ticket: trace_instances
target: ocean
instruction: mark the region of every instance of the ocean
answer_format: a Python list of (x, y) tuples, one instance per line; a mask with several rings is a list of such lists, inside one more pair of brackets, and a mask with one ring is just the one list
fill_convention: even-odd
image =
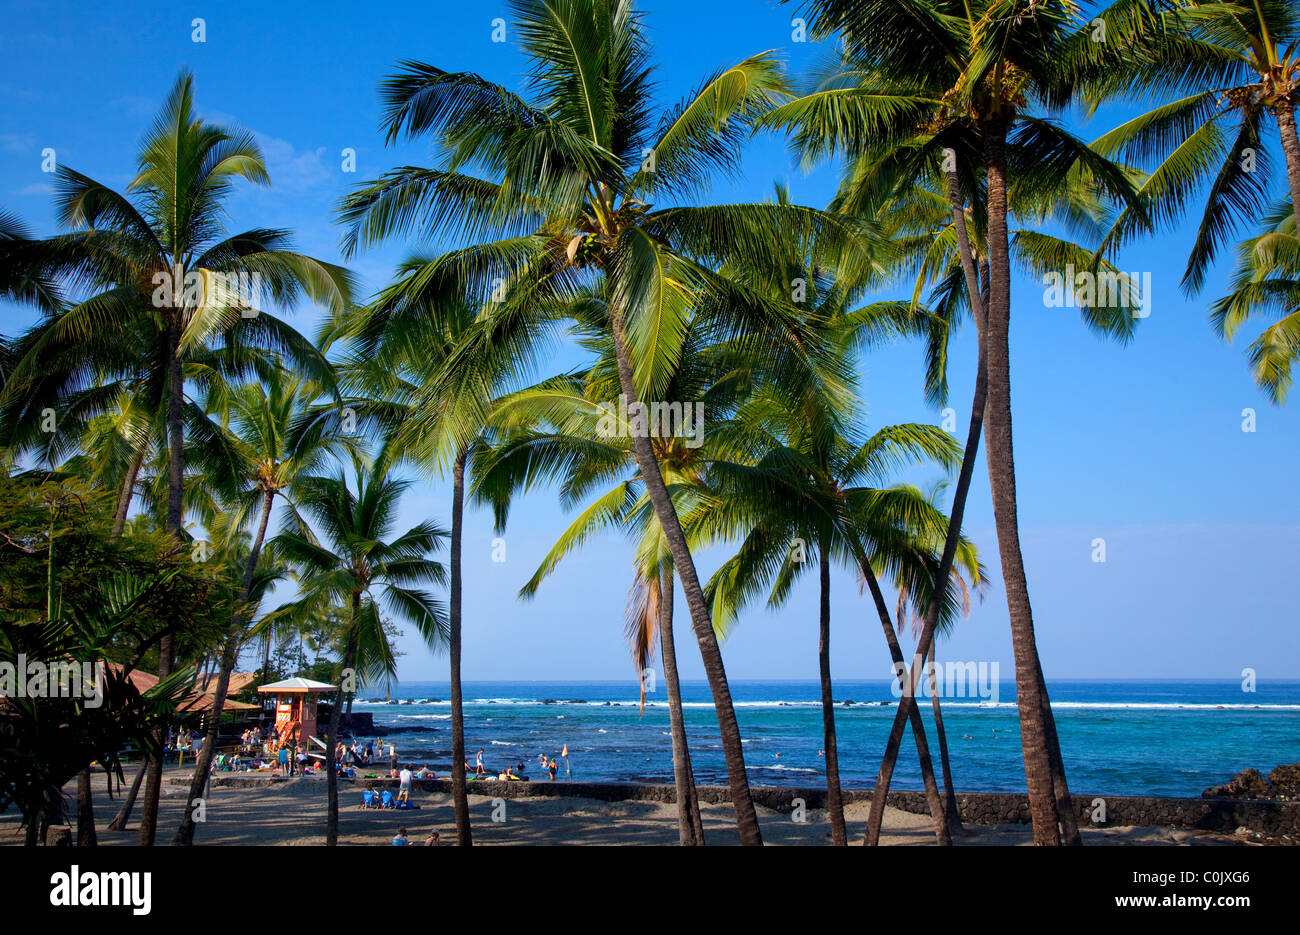
[[(1266, 774), (1275, 765), (1300, 762), (1300, 681), (1260, 681), (1253, 692), (1244, 692), (1239, 681), (1088, 681), (1054, 681), (1049, 687), (1071, 790), (1081, 794), (1195, 796), (1250, 766)], [(559, 762), (559, 780), (673, 783), (668, 709), (662, 679), (639, 711), (637, 683), (629, 682), (468, 682), (464, 684), (466, 744), (471, 767), (480, 748), (493, 771), (522, 762), (529, 777), (540, 778), (538, 755), (557, 756), (566, 744), (570, 757)], [(816, 786), (825, 782), (819, 683), (803, 681), (731, 681), (750, 782), (759, 785)], [(955, 787), (962, 792), (1024, 790), (1014, 681), (986, 686), (985, 699), (952, 698), (942, 703)], [(409, 682), (396, 685), (386, 698), (360, 693), (353, 710), (373, 713), (375, 723), (388, 729), (401, 761), (428, 765), (442, 775), (450, 769), (450, 692), (447, 682)], [(896, 705), (888, 680), (835, 682), (834, 691), (841, 782), (846, 788), (872, 786)], [(688, 739), (697, 783), (726, 783), (726, 772), (709, 687), (703, 681), (682, 684)], [(921, 789), (914, 744), (908, 732), (894, 777), (893, 788)], [(920, 700), (937, 772), (940, 768), (927, 695)]]

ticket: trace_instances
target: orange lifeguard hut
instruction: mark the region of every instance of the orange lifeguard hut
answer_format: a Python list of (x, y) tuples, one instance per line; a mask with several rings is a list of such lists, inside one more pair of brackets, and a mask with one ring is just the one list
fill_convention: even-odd
[(317, 735), (317, 712), (318, 696), (323, 693), (333, 694), (339, 692), (340, 687), (299, 677), (295, 677), (259, 687), (257, 692), (273, 695), (276, 701), (275, 725), (281, 746), (307, 741)]

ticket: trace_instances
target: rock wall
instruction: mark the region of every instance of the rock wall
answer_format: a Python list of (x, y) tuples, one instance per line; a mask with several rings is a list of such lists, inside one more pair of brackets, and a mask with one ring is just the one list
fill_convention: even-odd
[[(1072, 797), (1079, 826), (1098, 827), (1161, 825), (1230, 834), (1243, 827), (1281, 843), (1300, 844), (1300, 803), (1226, 798), (1186, 798), (1076, 795)], [(469, 794), (508, 798), (535, 796), (577, 797), (606, 801), (636, 800), (669, 803), (675, 802), (674, 786), (615, 783), (547, 782), (484, 782), (476, 780), (468, 783)], [(1027, 795), (1004, 793), (969, 793), (956, 795), (962, 820), (974, 824), (1028, 824), (1031, 820)], [(750, 788), (756, 805), (780, 812), (790, 812), (795, 798), (803, 798), (805, 807), (812, 809), (825, 807), (826, 789), (755, 786)], [(930, 813), (924, 792), (892, 790), (887, 796), (888, 806), (924, 815)], [(727, 786), (697, 786), (700, 801), (723, 805), (731, 800)], [(449, 780), (418, 780), (413, 784), (427, 793), (450, 792)], [(871, 801), (872, 790), (847, 789), (842, 792), (845, 803)], [(396, 779), (357, 780), (360, 788), (396, 788)], [(1103, 802), (1105, 821), (1093, 821), (1094, 816), (1101, 817)]]
[[(1232, 834), (1242, 827), (1277, 844), (1300, 844), (1300, 802), (1220, 798), (1186, 798), (1074, 795), (1073, 800), (1080, 827), (1146, 826), (1155, 825)], [(491, 782), (474, 780), (468, 783), (469, 795), (508, 798), (546, 796), (614, 801), (630, 800), (674, 803), (674, 786), (621, 783), (543, 782)], [(974, 824), (1026, 824), (1031, 822), (1027, 796), (1008, 793), (968, 793), (956, 795), (963, 822)], [(754, 786), (750, 789), (757, 806), (788, 814), (798, 797), (809, 810), (825, 807), (825, 789)], [(929, 810), (923, 792), (890, 791), (887, 804), (904, 811), (927, 815)], [(353, 803), (350, 797), (359, 789), (397, 789), (398, 779), (358, 779), (339, 787), (344, 808)], [(296, 782), (301, 780), (234, 774), (215, 774), (213, 786), (263, 786), (268, 782)], [(724, 805), (731, 800), (728, 786), (697, 786), (697, 792), (702, 802)], [(414, 780), (414, 787), (426, 793), (451, 794), (450, 780)], [(844, 789), (843, 798), (846, 803), (870, 801), (872, 790)], [(189, 784), (188, 777), (175, 777), (168, 782)], [(1105, 821), (1093, 821), (1094, 814), (1099, 816), (1104, 802)]]

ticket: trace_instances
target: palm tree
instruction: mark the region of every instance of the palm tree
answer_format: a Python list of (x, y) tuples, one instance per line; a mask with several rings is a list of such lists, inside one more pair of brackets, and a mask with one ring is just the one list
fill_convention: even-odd
[[(299, 621), (319, 619), (331, 609), (340, 609), (347, 615), (340, 678), (351, 677), (360, 654), (392, 657), (384, 624), (384, 615), (412, 623), (432, 649), (443, 645), (449, 636), (446, 609), (419, 585), (446, 583), (446, 568), (427, 557), (448, 534), (428, 520), (391, 539), (399, 500), (411, 483), (388, 475), (385, 456), (368, 465), (356, 456), (351, 459), (355, 493), (344, 470), (333, 476), (302, 477), (297, 481), (297, 511), (289, 517), (288, 528), (274, 538), (281, 555), (298, 570), (301, 597), (267, 615), (264, 622), (287, 618)], [(342, 690), (333, 703), (326, 743), (328, 789), (327, 846), (338, 844), (338, 790), (335, 754), (343, 704)], [(319, 539), (308, 519), (318, 527), (324, 539)]]
[[(830, 661), (830, 575), (833, 562), (844, 561), (869, 582), (875, 600), (882, 601), (876, 575), (889, 568), (899, 576), (933, 573), (910, 558), (926, 539), (938, 541), (947, 521), (918, 491), (906, 486), (877, 487), (888, 473), (908, 464), (936, 463), (951, 470), (960, 461), (955, 439), (930, 424), (885, 427), (866, 439), (855, 436), (854, 408), (828, 394), (809, 394), (800, 399), (782, 400), (776, 392), (760, 393), (753, 404), (770, 435), (764, 456), (753, 466), (720, 465), (714, 470), (719, 502), (701, 511), (706, 525), (717, 526), (721, 538), (743, 537), (737, 553), (722, 565), (707, 586), (716, 622), (728, 622), (760, 591), (770, 587), (769, 608), (785, 603), (799, 577), (816, 566), (819, 578), (819, 652), (828, 812), (834, 845), (847, 845), (839, 778)], [(912, 720), (938, 841), (947, 845), (947, 826), (919, 716), (915, 711)], [(903, 662), (886, 608), (881, 620), (895, 667)], [(826, 330), (848, 333), (843, 316)], [(973, 564), (973, 549), (963, 542), (963, 560)]]
[[(443, 161), (438, 169), (403, 167), (354, 192), (343, 205), (347, 251), (411, 230), (430, 237), (451, 230), (472, 242), (442, 261), (492, 296), (478, 323), (481, 336), (457, 352), (468, 363), (489, 349), (522, 346), (537, 355), (554, 329), (535, 327), (535, 314), (597, 280), (608, 281), (608, 327), (615, 344), (620, 385), (631, 406), (660, 397), (679, 349), (685, 310), (706, 298), (718, 300), (716, 315), (727, 317), (737, 331), (803, 347), (798, 317), (786, 304), (753, 294), (714, 271), (715, 264), (769, 255), (774, 244), (812, 241), (846, 253), (857, 249), (860, 226), (813, 210), (782, 205), (650, 206), (649, 197), (682, 201), (703, 188), (715, 172), (733, 171), (753, 118), (779, 100), (785, 88), (771, 56), (757, 55), (706, 78), (694, 93), (652, 125), (650, 48), (630, 2), (512, 0), (512, 22), (532, 66), (525, 81), (532, 101), (474, 74), (448, 72), (412, 61), (384, 85), (388, 139), (433, 133)], [(637, 461), (682, 583), (719, 721), (740, 836), (745, 844), (761, 844), (725, 671), (690, 552), (648, 438), (635, 442)], [(448, 379), (472, 390), (454, 394), (468, 400), (486, 376), (482, 366), (452, 367)], [(463, 171), (472, 164), (496, 176), (482, 179)]]
[(327, 432), (318, 420), (303, 425), (306, 405), (321, 396), (320, 387), (279, 367), (269, 370), (262, 381), (249, 382), (214, 400), (231, 429), (236, 468), (245, 483), (223, 512), (221, 524), (229, 541), (253, 521), (257, 527), (243, 567), (235, 618), (221, 651), (207, 734), (195, 766), (187, 808), (172, 843), (189, 846), (194, 837), (193, 802), (202, 795), (215, 751), (217, 730), (232, 673), (257, 602), (251, 596), (272, 510), (278, 497), (284, 500), (290, 513), (294, 509), (292, 491), (298, 480), (319, 472), (331, 452), (357, 452), (357, 445), (350, 436)]
[[(981, 429), (985, 437), (1002, 569), (1010, 613), (1026, 774), (1037, 844), (1079, 842), (1038, 655), (1018, 533), (1011, 433), (1008, 331), (1010, 308), (1009, 194), (1051, 191), (1073, 175), (1101, 193), (1143, 213), (1129, 173), (1063, 129), (1047, 115), (1074, 104), (1084, 55), (1077, 50), (1091, 30), (1072, 3), (1061, 0), (1004, 0), (972, 4), (940, 0), (902, 6), (882, 0), (814, 0), (809, 23), (816, 36), (842, 31), (847, 53), (861, 75), (859, 85), (804, 102), (792, 116), (809, 123), (809, 136), (822, 150), (846, 147), (855, 138), (893, 149), (894, 171), (914, 176), (938, 171), (947, 184), (966, 291), (980, 335), (981, 361), (966, 452), (972, 460)], [(948, 580), (971, 470), (965, 463), (954, 492), (954, 508), (936, 581)], [(989, 272), (987, 294), (982, 289), (964, 212), (968, 202), (980, 210)], [(921, 634), (910, 681), (914, 691), (937, 624), (938, 607), (932, 606)], [(883, 763), (874, 813), (879, 814), (889, 782)], [(896, 717), (895, 735), (912, 704), (907, 691)]]
[[(12, 264), (43, 281), (64, 278), (87, 284), (90, 295), (61, 309), (11, 374), (8, 384), (22, 387), (52, 357), (65, 362), (78, 350), (89, 368), (104, 360), (112, 366), (140, 367), (123, 348), (137, 346), (128, 336), (146, 332), (166, 375), (165, 391), (168, 459), (167, 530), (181, 538), (184, 507), (184, 358), (195, 349), (214, 342), (275, 347), (305, 373), (323, 377), (314, 348), (274, 316), (255, 309), (256, 293), (289, 304), (301, 293), (338, 308), (350, 301), (351, 279), (343, 269), (288, 250), (288, 233), (280, 230), (256, 229), (226, 236), (222, 226), (224, 203), (237, 177), (260, 185), (270, 182), (254, 137), (205, 123), (194, 114), (192, 75), (183, 71), (143, 143), (136, 175), (126, 196), (66, 166), (60, 166), (56, 182), (59, 220), (73, 231), (24, 247), (17, 259), (0, 262), (0, 269)], [(161, 779), (161, 760), (151, 759), (140, 833), (141, 844), (153, 844)], [(159, 674), (165, 677), (173, 668), (174, 642), (170, 634), (163, 640)], [(209, 285), (242, 275), (258, 288), (227, 290)]]
[[(478, 466), (475, 500), (494, 507), (498, 531), (504, 530), (512, 496), (547, 480), (562, 483), (562, 504), (573, 507), (593, 493), (596, 497), (578, 514), (519, 593), (529, 599), (565, 556), (607, 528), (629, 532), (637, 542), (633, 581), (627, 607), (627, 632), (644, 697), (644, 674), (651, 663), (657, 637), (664, 666), (679, 820), (679, 843), (686, 847), (705, 844), (685, 728), (672, 627), (675, 574), (672, 555), (654, 510), (648, 508), (630, 437), (602, 432), (602, 419), (608, 418), (607, 400), (619, 391), (613, 347), (601, 319), (602, 302), (586, 303), (586, 344), (600, 356), (587, 373), (553, 378), (499, 399), (491, 420), (500, 437), (486, 448)], [(761, 369), (758, 363), (744, 359), (726, 342), (710, 343), (708, 335), (693, 327), (684, 338), (682, 356), (672, 376), (667, 396), (699, 402), (705, 412), (720, 414), (732, 409)], [(688, 508), (710, 462), (722, 455), (719, 436), (711, 434), (697, 445), (679, 434), (653, 438), (655, 454), (678, 513)]]
[[(452, 478), (448, 644), (452, 739), (451, 779), (458, 845), (473, 845), (465, 770), (466, 756), (461, 671), (463, 619), (462, 552), (466, 479), (482, 446), (480, 421), (485, 414), (477, 398), (431, 396), (429, 388), (443, 378), (444, 369), (469, 331), (479, 309), (458, 281), (441, 276), (438, 261), (415, 255), (401, 264), (392, 283), (365, 305), (333, 319), (322, 336), (325, 344), (348, 341), (350, 351), (339, 367), (344, 396), (340, 405), (350, 411), (355, 428), (373, 430), (386, 439), (386, 449), (397, 461), (407, 461), (443, 476), (449, 472)], [(437, 418), (416, 419), (417, 414), (427, 406), (436, 406)], [(418, 421), (419, 431), (406, 429)], [(337, 422), (337, 411), (331, 410), (329, 416)]]

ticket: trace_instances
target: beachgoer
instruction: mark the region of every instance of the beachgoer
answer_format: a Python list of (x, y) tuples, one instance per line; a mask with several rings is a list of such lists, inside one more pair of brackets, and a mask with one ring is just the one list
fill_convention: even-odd
[(279, 748), (278, 759), (282, 775), (290, 775), (290, 758), (287, 746)]
[(552, 756), (547, 767), (550, 777), (553, 782), (556, 779), (558, 768), (557, 760)]
[(390, 778), (396, 778), (398, 774), (397, 766), (398, 764), (397, 756), (394, 744), (390, 742), (388, 750), (388, 754), (390, 770)]
[(431, 831), (425, 842), (425, 846), (441, 846), (439, 831), (435, 831)]
[(399, 776), (400, 782), (399, 788), (398, 801), (409, 802), (409, 796), (412, 777), (412, 769), (411, 764), (407, 764), (405, 768), (401, 771)]
[(401, 827), (391, 841), (391, 845), (396, 846), (409, 846), (409, 842), (406, 829)]
[(483, 761), (483, 756), (484, 750), (480, 749), (477, 755), (475, 772), (477, 776), (481, 776), (485, 774), (485, 769)]

